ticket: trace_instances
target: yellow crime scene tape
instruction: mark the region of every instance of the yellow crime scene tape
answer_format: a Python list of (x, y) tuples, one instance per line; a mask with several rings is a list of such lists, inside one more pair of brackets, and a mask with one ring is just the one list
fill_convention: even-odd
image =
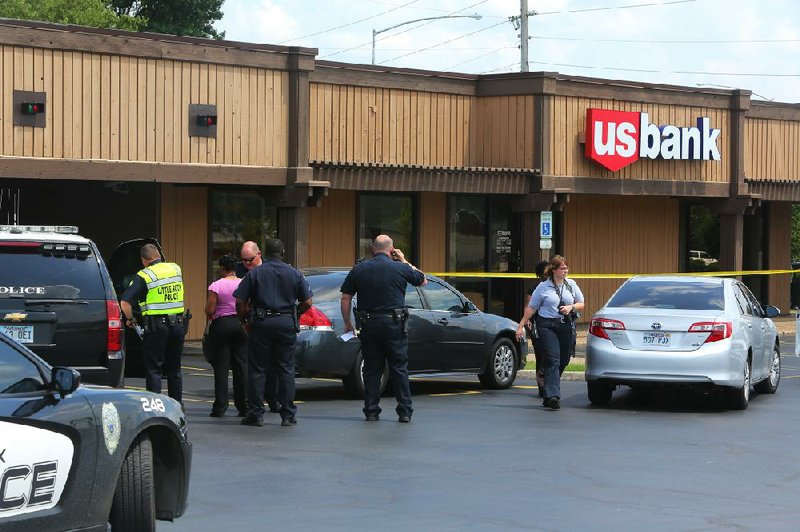
[[(570, 273), (568, 276), (573, 279), (625, 279), (642, 275), (675, 276), (737, 276), (760, 275), (772, 275), (800, 273), (800, 270), (790, 270), (755, 270), (733, 271), (701, 272), (646, 273), (641, 273), (575, 274)], [(439, 277), (474, 278), (528, 279), (536, 279), (535, 273), (506, 273), (484, 272), (426, 272), (432, 275)]]

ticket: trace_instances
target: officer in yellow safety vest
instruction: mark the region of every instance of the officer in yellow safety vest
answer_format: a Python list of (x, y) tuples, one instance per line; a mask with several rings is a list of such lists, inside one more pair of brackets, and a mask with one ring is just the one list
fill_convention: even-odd
[(169, 396), (178, 401), (182, 400), (181, 354), (183, 348), (185, 332), (184, 323), (184, 290), (181, 269), (177, 264), (162, 261), (158, 248), (150, 243), (141, 247), (140, 255), (143, 267), (123, 294), (121, 300), (121, 307), (128, 327), (133, 327), (133, 304), (138, 303), (142, 313), (143, 339), (143, 358), (147, 391), (162, 393), (162, 374), (166, 377)]

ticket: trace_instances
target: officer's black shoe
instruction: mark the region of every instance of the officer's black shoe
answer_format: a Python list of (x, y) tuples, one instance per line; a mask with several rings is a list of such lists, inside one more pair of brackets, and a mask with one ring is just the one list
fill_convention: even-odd
[(289, 417), (291, 418), (284, 418), (281, 423), (281, 426), (292, 426), (297, 424), (297, 420), (293, 417)]
[(241, 424), (251, 426), (259, 426), (257, 427), (263, 426), (263, 418), (259, 416), (254, 416), (248, 415), (242, 419)]
[(213, 411), (213, 409), (209, 415), (211, 417), (224, 417), (225, 415), (225, 411)]
[(405, 414), (401, 414), (400, 416), (399, 414), (398, 421), (401, 423), (409, 423), (411, 419), (411, 416)]
[(268, 408), (270, 413), (279, 413), (280, 411), (280, 406), (276, 403), (268, 403)]
[(365, 419), (367, 420), (365, 421), (378, 421), (379, 419), (379, 415), (377, 414), (368, 414)]
[(553, 410), (557, 410), (560, 409), (560, 401), (558, 397), (549, 397), (551, 398), (547, 398), (544, 402), (544, 406), (545, 406)]
[(247, 412), (243, 410), (239, 410), (237, 414), (237, 417), (245, 417), (247, 416)]

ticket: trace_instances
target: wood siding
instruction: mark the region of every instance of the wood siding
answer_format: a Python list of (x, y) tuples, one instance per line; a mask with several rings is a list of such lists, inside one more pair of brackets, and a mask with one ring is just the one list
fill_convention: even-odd
[(477, 99), (469, 96), (383, 88), (312, 83), (310, 89), (310, 159), (317, 161), (438, 166), (483, 166), (528, 168), (533, 166), (534, 96), (506, 96)]
[(446, 217), (447, 209), (447, 195), (443, 193), (428, 192), (419, 195), (420, 220), (419, 225), (419, 251), (420, 257), (418, 267), (424, 271), (445, 271), (446, 265), (447, 233), (448, 222)]
[[(288, 72), (275, 70), (22, 47), (2, 46), (0, 52), (0, 155), (53, 158), (241, 165), (286, 166), (288, 153)], [(47, 92), (47, 128), (12, 126), (12, 98), (14, 89)], [(188, 107), (190, 103), (218, 105), (217, 139), (188, 137)]]
[(204, 311), (208, 282), (208, 193), (206, 187), (178, 187), (165, 183), (161, 188), (161, 218), (160, 243), (166, 260), (177, 263), (182, 268), (185, 296), (185, 306), (191, 309), (194, 317), (191, 321), (187, 339), (202, 339), (205, 323)]
[[(679, 222), (680, 212), (678, 200), (662, 197), (592, 196), (574, 195), (565, 207), (563, 237), (565, 254), (573, 274), (637, 274), (679, 272)], [(609, 298), (625, 279), (577, 279), (578, 283), (585, 297), (586, 305), (584, 320), (589, 319)]]
[[(769, 204), (767, 240), (765, 244), (767, 251), (767, 256), (765, 268), (771, 270), (781, 270), (790, 268), (791, 261), (792, 223), (792, 205), (788, 203), (782, 203), (773, 202)], [(765, 300), (761, 303), (777, 306), (785, 314), (790, 313), (790, 294), (791, 274), (767, 276), (767, 292)]]
[(744, 147), (745, 171), (747, 178), (774, 181), (784, 180), (800, 182), (800, 122), (787, 120), (748, 118), (745, 123), (745, 136)]
[(356, 256), (356, 191), (342, 190), (330, 190), (328, 195), (322, 202), (321, 206), (308, 209), (309, 222), (308, 229), (309, 240), (308, 247), (308, 266), (350, 266), (354, 263)]
[[(552, 175), (598, 177), (614, 179), (672, 180), (678, 181), (729, 182), (731, 169), (730, 138), (730, 112), (722, 109), (651, 104), (579, 97), (553, 96), (552, 100), (550, 153), (551, 171)], [(586, 133), (586, 112), (588, 108), (607, 109), (635, 112), (647, 112), (651, 123), (662, 125), (670, 124), (680, 127), (696, 126), (697, 117), (709, 117), (713, 128), (721, 129), (718, 141), (721, 161), (667, 160), (641, 159), (617, 172), (611, 172), (584, 156), (585, 145), (579, 141), (579, 136)]]

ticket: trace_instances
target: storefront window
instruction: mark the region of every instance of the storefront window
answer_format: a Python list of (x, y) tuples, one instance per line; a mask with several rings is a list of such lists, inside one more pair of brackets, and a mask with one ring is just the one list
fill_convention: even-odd
[[(512, 227), (512, 212), (507, 199), (498, 197), (490, 198), (471, 195), (458, 195), (449, 197), (448, 256), (448, 270), (456, 272), (495, 272), (504, 273), (516, 271), (514, 233)], [(519, 283), (514, 280), (500, 279), (488, 279), (477, 277), (473, 279), (454, 278), (448, 280), (482, 310), (501, 315), (515, 315), (516, 292)]]
[(255, 241), (263, 249), (267, 238), (277, 238), (277, 209), (273, 207), (267, 207), (263, 197), (256, 192), (246, 191), (227, 191), (213, 190), (211, 198), (211, 246), (209, 274), (212, 280), (216, 275), (217, 262), (220, 257), (229, 253), (238, 259), (242, 243), (249, 240)]
[(690, 205), (688, 211), (687, 240), (688, 247), (686, 271), (719, 271), (720, 231), (719, 217), (711, 212), (707, 207), (700, 205)]
[(409, 261), (416, 264), (415, 227), (415, 203), (413, 195), (389, 194), (360, 194), (359, 199), (359, 218), (358, 249), (359, 257), (372, 257), (371, 244), (375, 237), (381, 234), (386, 234), (392, 238), (395, 247), (401, 249)]

